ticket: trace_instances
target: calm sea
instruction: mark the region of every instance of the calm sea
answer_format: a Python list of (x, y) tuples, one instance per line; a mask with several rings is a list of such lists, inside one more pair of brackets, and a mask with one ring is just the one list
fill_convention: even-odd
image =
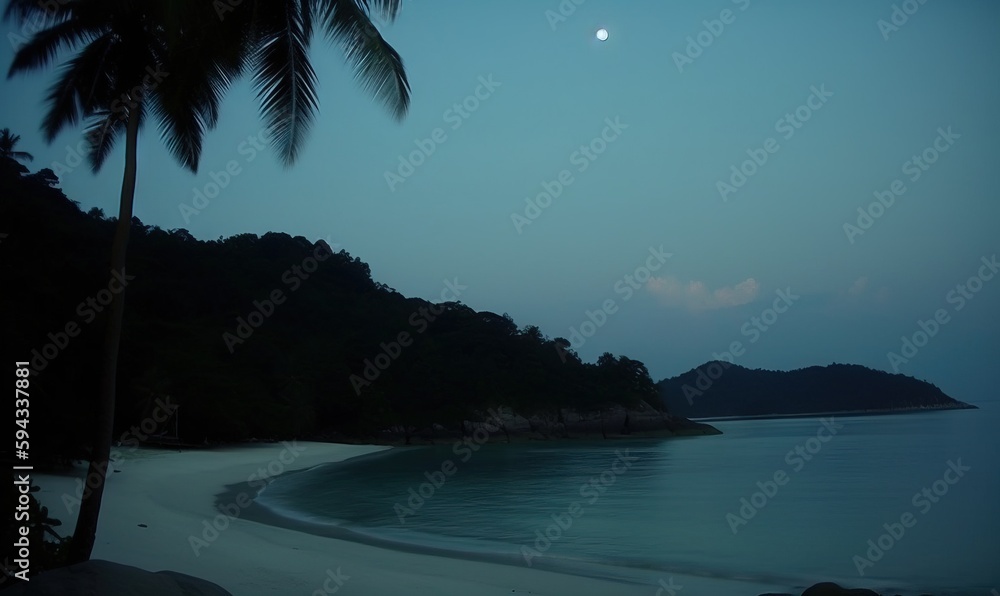
[(907, 594), (989, 594), (1000, 582), (1000, 404), (987, 402), (982, 409), (897, 415), (714, 422), (724, 435), (664, 440), (545, 442), (513, 444), (403, 448), (279, 478), (260, 497), (260, 503), (286, 516), (402, 544), (430, 547), (508, 563), (630, 579), (655, 585), (657, 579), (675, 573), (769, 583), (794, 588), (825, 580)]

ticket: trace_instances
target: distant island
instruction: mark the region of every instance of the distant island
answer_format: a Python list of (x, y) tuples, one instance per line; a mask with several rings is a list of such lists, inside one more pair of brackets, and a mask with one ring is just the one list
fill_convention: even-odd
[(835, 413), (868, 413), (977, 408), (972, 405), (955, 400), (930, 383), (899, 374), (892, 374), (858, 365), (838, 364), (811, 367), (790, 371), (753, 370), (724, 361), (712, 361), (675, 377), (660, 381), (657, 385), (666, 408), (676, 415), (691, 418), (758, 417)]

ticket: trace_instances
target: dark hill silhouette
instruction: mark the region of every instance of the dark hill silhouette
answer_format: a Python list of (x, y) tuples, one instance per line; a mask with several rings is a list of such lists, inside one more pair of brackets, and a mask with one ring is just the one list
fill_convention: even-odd
[[(0, 271), (7, 291), (0, 293), (7, 359), (32, 363), (32, 453), (73, 454), (90, 442), (107, 311), (101, 304), (122, 283), (127, 283), (125, 325), (119, 369), (115, 435), (126, 447), (145, 440), (166, 444), (298, 438), (374, 441), (410, 440), (414, 436), (436, 439), (471, 431), (471, 424), (488, 419), (490, 410), (503, 409), (504, 433), (532, 436), (607, 436), (633, 433), (714, 430), (670, 416), (662, 408), (653, 382), (642, 362), (605, 353), (596, 363), (583, 363), (561, 338), (548, 339), (534, 325), (520, 329), (509, 316), (474, 310), (457, 301), (438, 303), (408, 297), (372, 279), (368, 265), (344, 251), (334, 253), (327, 244), (281, 233), (243, 234), (213, 241), (199, 241), (184, 229), (164, 230), (133, 219), (126, 279), (109, 272), (107, 255), (116, 223), (96, 208), (85, 214), (55, 186), (59, 181), (45, 173), (28, 175), (13, 166), (0, 168), (0, 233)], [(460, 280), (442, 281), (441, 289), (462, 284)]]
[(935, 385), (900, 374), (892, 374), (858, 365), (838, 364), (811, 367), (790, 371), (753, 370), (726, 362), (715, 361), (707, 363), (680, 375), (657, 383), (662, 399), (671, 412), (682, 416), (698, 418), (735, 417), (842, 412), (908, 411), (912, 410), (973, 408), (946, 395)]

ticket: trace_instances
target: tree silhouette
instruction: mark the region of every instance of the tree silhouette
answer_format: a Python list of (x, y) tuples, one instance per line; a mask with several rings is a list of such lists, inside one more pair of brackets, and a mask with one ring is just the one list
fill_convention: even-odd
[[(156, 116), (166, 148), (187, 168), (196, 172), (204, 133), (216, 124), (222, 98), (232, 81), (250, 67), (266, 124), (286, 166), (294, 163), (316, 109), (315, 74), (307, 55), (315, 18), (320, 20), (329, 39), (344, 44), (346, 57), (365, 89), (387, 104), (398, 119), (405, 115), (409, 102), (409, 88), (399, 55), (384, 41), (368, 17), (368, 0), (255, 0), (238, 7), (195, 0), (78, 0), (51, 11), (35, 0), (9, 0), (4, 17), (47, 24), (16, 52), (8, 76), (48, 67), (60, 50), (68, 48), (76, 54), (66, 63), (48, 96), (49, 108), (42, 125), (46, 140), (50, 142), (66, 127), (87, 119), (88, 161), (95, 172), (100, 169), (119, 138), (125, 136), (125, 164), (116, 231), (112, 247), (111, 270), (124, 274), (137, 175), (136, 157), (139, 132), (148, 115)], [(103, 360), (99, 414), (88, 476), (100, 479), (83, 500), (70, 552), (70, 563), (89, 559), (95, 538), (113, 431), (118, 358), (124, 309), (124, 292), (118, 292), (112, 301)], [(400, 0), (383, 0), (372, 3), (377, 10), (392, 19), (399, 10)]]
[[(176, 9), (163, 1), (151, 1), (143, 4), (106, 0), (82, 0), (62, 7), (47, 18), (48, 27), (37, 32), (15, 55), (7, 77), (48, 67), (60, 49), (68, 46), (75, 54), (63, 67), (48, 95), (48, 108), (42, 127), (46, 140), (51, 143), (62, 129), (87, 119), (88, 161), (95, 172), (100, 169), (119, 137), (125, 136), (125, 163), (118, 218), (111, 254), (111, 270), (124, 274), (137, 174), (137, 147), (139, 132), (149, 112), (159, 117), (163, 140), (184, 166), (196, 171), (204, 130), (215, 123), (220, 93), (226, 79), (221, 71), (202, 77), (213, 93), (203, 93), (205, 86), (182, 90), (177, 87), (184, 79), (169, 74), (190, 59), (192, 46), (173, 45), (164, 25)], [(124, 290), (113, 297), (104, 350), (98, 416), (87, 479), (97, 479), (96, 485), (83, 499), (69, 554), (70, 563), (88, 560), (93, 547), (108, 464), (113, 429), (118, 358), (124, 308)], [(32, 0), (10, 0), (4, 18), (41, 18), (46, 9)], [(191, 38), (200, 37), (192, 29)]]
[(33, 161), (33, 155), (27, 152), (14, 150), (20, 140), (21, 136), (12, 134), (9, 128), (4, 128), (0, 130), (0, 158), (5, 158), (20, 161)]

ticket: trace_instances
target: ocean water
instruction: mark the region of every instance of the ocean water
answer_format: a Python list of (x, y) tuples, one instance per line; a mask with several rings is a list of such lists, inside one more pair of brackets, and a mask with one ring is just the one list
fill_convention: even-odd
[(984, 409), (859, 417), (809, 418), (714, 422), (724, 435), (660, 440), (539, 442), (403, 448), (281, 477), (257, 498), (262, 505), (287, 518), (409, 548), (424, 546), (453, 554), (649, 583), (673, 573), (759, 582), (798, 588), (824, 580), (906, 594), (987, 595), (1000, 584), (1000, 404), (986, 403)]

